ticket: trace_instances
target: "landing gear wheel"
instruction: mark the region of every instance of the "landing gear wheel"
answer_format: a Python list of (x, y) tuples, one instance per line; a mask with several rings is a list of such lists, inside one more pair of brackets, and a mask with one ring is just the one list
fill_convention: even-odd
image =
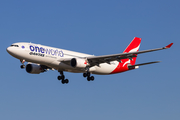
[(61, 81), (63, 85), (64, 84), (66, 83), (66, 84), (70, 82), (68, 81), (70, 80), (66, 79)]
[(65, 82), (65, 80), (64, 80), (61, 81), (63, 85)]
[(60, 80), (64, 80), (65, 76), (63, 74), (62, 76), (58, 76), (57, 79)]
[(83, 73), (83, 77), (87, 77), (87, 74), (85, 73)]
[(25, 65), (21, 65), (21, 67), (20, 65), (21, 69), (25, 68)]
[(57, 79), (60, 80), (62, 79), (62, 76), (58, 76)]
[(90, 81), (92, 79), (89, 77), (87, 77), (87, 80)]
[(94, 76), (92, 76), (90, 77), (91, 81), (94, 81)]
[(66, 84), (70, 82), (68, 81), (70, 80), (66, 79), (64, 80)]

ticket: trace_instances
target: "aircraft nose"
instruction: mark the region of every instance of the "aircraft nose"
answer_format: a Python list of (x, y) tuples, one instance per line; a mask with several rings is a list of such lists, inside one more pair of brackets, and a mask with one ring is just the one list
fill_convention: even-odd
[(9, 54), (11, 50), (10, 51), (10, 47), (9, 46), (6, 50)]
[(12, 51), (14, 51), (12, 47), (8, 47), (6, 50), (11, 56), (14, 52)]

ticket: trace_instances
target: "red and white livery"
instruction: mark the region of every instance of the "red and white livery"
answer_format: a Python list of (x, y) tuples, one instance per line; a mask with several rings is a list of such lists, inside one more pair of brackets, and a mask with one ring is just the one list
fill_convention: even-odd
[[(14, 57), (20, 60), (22, 64), (20, 68), (25, 68), (28, 73), (34, 74), (38, 74), (46, 71), (50, 69), (53, 70), (57, 70), (60, 74), (57, 78), (64, 84), (70, 82), (68, 81), (70, 80), (66, 79), (65, 80), (64, 71), (76, 73), (83, 73), (84, 78), (86, 76), (88, 81), (93, 81), (95, 77), (90, 75), (93, 74), (105, 75), (119, 73), (139, 68), (139, 66), (156, 63), (161, 62), (159, 61), (151, 62), (139, 64), (135, 64), (136, 62), (137, 55), (143, 53), (161, 50), (170, 48), (173, 44), (174, 43), (172, 43), (165, 47), (161, 48), (147, 50), (139, 51), (141, 40), (141, 38), (135, 37), (132, 41), (124, 51), (123, 53), (108, 55), (97, 56), (76, 52), (62, 49), (51, 47), (46, 46), (38, 44), (22, 42), (15, 43), (10, 46), (7, 48), (7, 52)], [(23, 63), (28, 62), (26, 66)]]

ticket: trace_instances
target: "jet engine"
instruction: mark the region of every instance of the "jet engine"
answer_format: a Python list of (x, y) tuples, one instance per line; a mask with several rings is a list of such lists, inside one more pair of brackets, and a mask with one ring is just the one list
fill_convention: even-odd
[(30, 63), (26, 65), (26, 70), (28, 73), (35, 74), (41, 74), (39, 73), (44, 72), (44, 70), (41, 66), (41, 65), (36, 64), (32, 63)]
[(75, 67), (78, 68), (85, 68), (87, 65), (87, 63), (85, 59), (73, 58), (71, 60), (71, 66), (75, 68)]

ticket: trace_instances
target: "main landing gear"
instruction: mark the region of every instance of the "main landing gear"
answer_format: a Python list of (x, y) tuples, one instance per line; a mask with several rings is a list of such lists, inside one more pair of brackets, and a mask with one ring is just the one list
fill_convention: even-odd
[(90, 81), (94, 81), (94, 76), (91, 76), (91, 73), (89, 71), (89, 67), (86, 67), (86, 73), (83, 73), (83, 77), (87, 77), (87, 80)]
[(83, 77), (87, 77), (88, 82), (89, 81), (93, 81), (94, 80), (94, 76), (90, 76), (90, 72), (86, 72), (88, 73), (83, 73)]
[[(65, 78), (63, 71), (59, 71), (60, 75), (56, 78), (59, 80), (61, 80), (62, 84), (65, 84), (66, 82), (66, 84), (70, 82), (68, 81), (70, 80), (66, 79)], [(94, 81), (95, 78), (93, 77), (95, 76), (91, 76), (90, 72), (83, 73), (83, 76), (88, 78), (86, 79), (89, 81)]]
[(56, 78), (59, 80), (61, 80), (62, 84), (64, 84), (67, 83), (65, 84), (69, 83), (69, 80), (67, 79), (65, 79), (65, 77), (62, 70), (61, 72), (60, 70), (60, 74), (62, 74)]

